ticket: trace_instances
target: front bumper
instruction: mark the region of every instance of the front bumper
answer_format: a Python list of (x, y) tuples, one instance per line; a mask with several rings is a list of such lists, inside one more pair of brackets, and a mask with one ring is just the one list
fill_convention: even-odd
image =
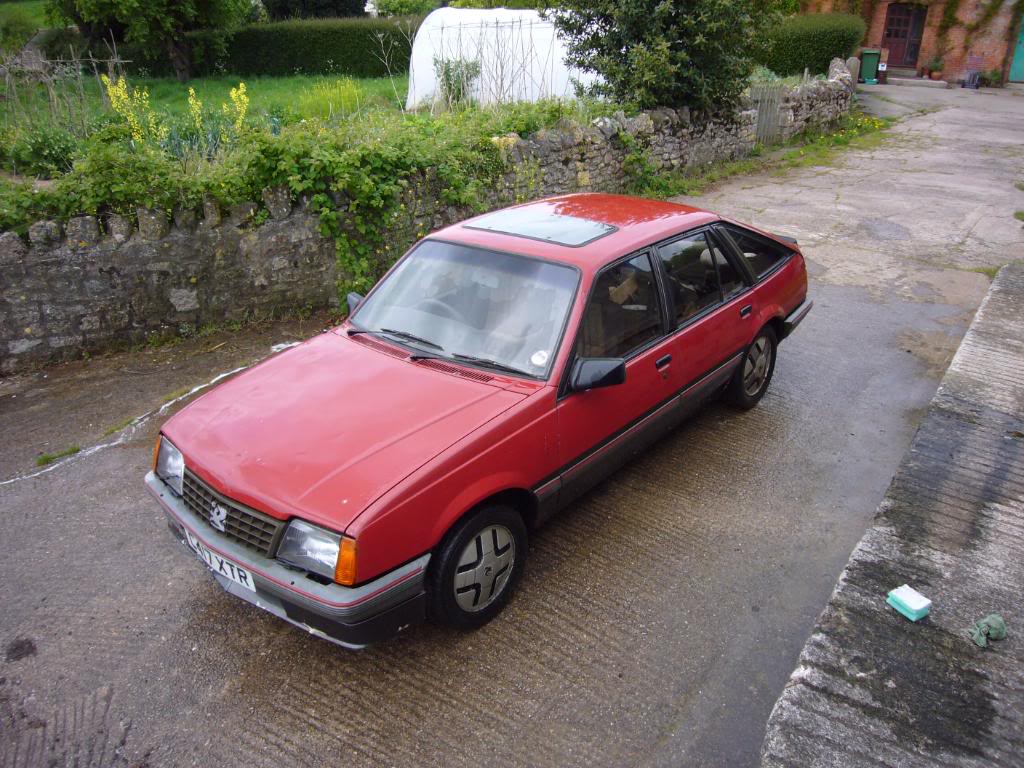
[(346, 587), (335, 584), (322, 584), (307, 578), (304, 573), (287, 568), (274, 559), (265, 557), (222, 535), (189, 509), (152, 471), (145, 476), (146, 486), (163, 507), (170, 528), (186, 547), (186, 529), (212, 551), (250, 571), (256, 590), (251, 591), (212, 571), (219, 584), (228, 592), (317, 636), (349, 648), (359, 648), (388, 638), (422, 621), (425, 616), (426, 599), (424, 581), (429, 553), (358, 587)]

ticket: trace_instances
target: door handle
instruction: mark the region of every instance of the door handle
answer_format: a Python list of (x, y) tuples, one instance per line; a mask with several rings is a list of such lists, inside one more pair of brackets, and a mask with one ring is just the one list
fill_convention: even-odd
[(740, 310), (740, 317), (743, 318), (750, 316), (752, 309), (752, 305), (744, 305)]
[(660, 369), (667, 365), (671, 362), (672, 358), (670, 354), (668, 354), (658, 359), (655, 363), (656, 368)]

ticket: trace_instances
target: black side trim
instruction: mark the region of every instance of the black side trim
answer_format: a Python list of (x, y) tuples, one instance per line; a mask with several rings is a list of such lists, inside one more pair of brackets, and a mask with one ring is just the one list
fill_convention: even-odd
[(560, 478), (575, 467), (617, 440), (623, 435), (636, 427), (677, 398), (684, 398), (693, 393), (700, 392), (706, 384), (730, 364), (735, 364), (742, 357), (745, 347), (725, 358), (722, 362), (687, 384), (643, 413), (629, 423), (607, 437), (603, 441), (584, 452), (555, 471), (533, 486), (531, 491), (546, 500), (551, 498), (558, 489), (558, 482)]

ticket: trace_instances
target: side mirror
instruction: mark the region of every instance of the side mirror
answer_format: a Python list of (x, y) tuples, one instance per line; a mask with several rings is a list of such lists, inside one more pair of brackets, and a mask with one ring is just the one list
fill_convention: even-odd
[(350, 314), (354, 313), (364, 297), (356, 292), (350, 292), (346, 296), (349, 313)]
[(570, 381), (572, 391), (583, 391), (622, 384), (626, 379), (625, 361), (620, 358), (582, 358), (575, 361)]

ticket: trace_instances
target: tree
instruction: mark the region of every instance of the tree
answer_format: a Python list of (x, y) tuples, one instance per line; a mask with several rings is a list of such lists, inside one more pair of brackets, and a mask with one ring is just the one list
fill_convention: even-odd
[(300, 18), (350, 17), (365, 15), (365, 0), (264, 0), (264, 4), (270, 17), (275, 20)]
[(165, 51), (180, 82), (187, 80), (191, 69), (191, 48), (187, 33), (196, 29), (228, 29), (242, 22), (250, 9), (251, 0), (50, 0), (48, 10), (52, 15), (87, 28), (86, 33), (96, 37), (96, 30), (121, 32), (125, 41), (148, 47), (161, 49)]
[(712, 112), (735, 104), (743, 90), (752, 67), (751, 51), (762, 20), (755, 20), (755, 0), (559, 0), (559, 7), (547, 12), (567, 44), (569, 63), (583, 70), (599, 74), (605, 81), (596, 87), (597, 93), (644, 108), (659, 106), (686, 106)]

